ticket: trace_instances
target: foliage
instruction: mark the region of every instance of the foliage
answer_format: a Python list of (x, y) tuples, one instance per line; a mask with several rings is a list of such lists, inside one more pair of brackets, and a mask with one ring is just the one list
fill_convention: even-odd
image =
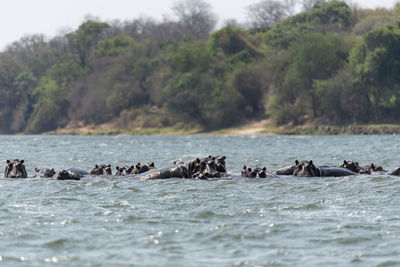
[[(285, 0), (284, 16), (278, 16), (270, 22), (248, 29), (233, 22), (209, 35), (217, 21), (208, 4), (202, 1), (187, 0), (178, 3), (172, 8), (177, 20), (164, 19), (160, 21), (145, 17), (123, 22), (117, 21), (107, 23), (88, 20), (71, 33), (48, 39), (42, 35), (28, 35), (8, 46), (0, 55), (0, 133), (40, 133), (68, 126), (110, 123), (122, 128), (149, 127), (169, 127), (213, 129), (237, 125), (246, 121), (270, 117), (278, 125), (285, 124), (294, 125), (312, 123), (341, 124), (356, 123), (399, 123), (400, 101), (400, 30), (398, 22), (399, 4), (393, 10), (379, 9), (350, 9), (346, 3), (339, 1), (303, 0), (305, 11), (279, 22), (281, 18), (291, 15), (292, 0)], [(273, 1), (258, 1), (268, 3), (283, 9), (283, 4)], [(268, 13), (275, 9), (263, 9)]]

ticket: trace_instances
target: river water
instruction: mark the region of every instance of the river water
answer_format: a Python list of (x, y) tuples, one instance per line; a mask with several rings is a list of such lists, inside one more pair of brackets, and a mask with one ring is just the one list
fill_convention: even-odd
[[(400, 266), (400, 178), (386, 175), (366, 176), (334, 178), (301, 178), (287, 177), (257, 180), (232, 177), (205, 181), (182, 179), (139, 181), (131, 177), (87, 177), (80, 181), (61, 181), (42, 179), (0, 179), (0, 261), (6, 265), (19, 265), (40, 266), (47, 265), (90, 266), (297, 266), (337, 265), (342, 266)], [(243, 164), (265, 166), (271, 170), (290, 164), (295, 160), (314, 160), (316, 165), (339, 165), (343, 159), (356, 160), (365, 165), (373, 162), (390, 171), (400, 164), (400, 136), (132, 136), (0, 136), (1, 146), (0, 157), (3, 170), (7, 159), (24, 159), (28, 174), (32, 177), (35, 167), (65, 168), (72, 167), (88, 169), (97, 164), (110, 164), (114, 167), (154, 161), (157, 167), (169, 166), (174, 161), (187, 160), (212, 155), (227, 155), (227, 171), (233, 175), (239, 174)]]

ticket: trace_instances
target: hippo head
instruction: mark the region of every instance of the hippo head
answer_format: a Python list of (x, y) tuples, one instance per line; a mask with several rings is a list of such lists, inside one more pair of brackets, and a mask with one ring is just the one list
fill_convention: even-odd
[(96, 164), (94, 168), (89, 171), (90, 174), (93, 175), (112, 175), (111, 166), (112, 165), (100, 165), (100, 166)]
[(319, 172), (315, 165), (314, 165), (312, 160), (310, 161), (303, 161), (296, 165), (296, 167), (293, 174), (294, 176), (313, 177), (319, 176)]
[(267, 176), (266, 170), (267, 171), (266, 167), (262, 168), (258, 167), (251, 167), (244, 165), (243, 169), (242, 170), (242, 177), (257, 178), (266, 178)]
[(197, 160), (195, 165), (194, 168), (194, 173), (193, 171), (192, 176), (193, 178), (202, 179), (215, 178), (219, 178), (221, 177), (220, 173), (216, 170), (216, 165), (214, 156), (213, 158), (209, 158), (211, 157), (200, 160)]
[(116, 166), (116, 174), (114, 175), (118, 176), (122, 175), (123, 171), (123, 168), (121, 168), (118, 166)]
[(16, 159), (14, 160), (7, 160), (7, 165), (6, 167), (4, 176), (7, 178), (27, 178), (27, 172), (26, 172), (23, 159), (21, 160)]
[(375, 164), (371, 163), (370, 168), (371, 171), (376, 171), (376, 172), (380, 171), (384, 171), (383, 167), (381, 166), (373, 165)]
[(354, 161), (349, 162), (345, 160), (344, 160), (342, 164), (339, 165), (339, 167), (342, 167), (350, 170), (356, 173), (359, 173), (361, 169), (358, 162), (354, 162)]
[(57, 172), (54, 177), (58, 180), (80, 180), (80, 178), (76, 176), (72, 175), (71, 174), (71, 173), (66, 170), (62, 170), (62, 171)]
[(139, 169), (137, 164), (136, 168), (139, 170), (139, 174), (146, 172), (150, 170), (155, 169), (155, 165), (153, 161), (152, 163), (149, 163), (141, 165), (140, 164), (139, 162)]
[(226, 166), (225, 161), (226, 157), (224, 156), (221, 157), (217, 156), (214, 161), (215, 161), (216, 167), (216, 171), (221, 172), (227, 173), (226, 172)]
[(56, 172), (55, 172), (54, 168), (50, 169), (46, 168), (42, 169), (35, 168), (35, 176), (38, 177), (46, 178), (50, 178), (54, 176)]
[(103, 175), (112, 175), (112, 171), (110, 163), (109, 165), (105, 166), (104, 164), (103, 171)]
[(117, 165), (116, 169), (117, 171), (115, 175), (118, 176), (122, 176), (129, 175), (134, 173), (135, 166), (131, 165), (133, 166), (127, 167), (129, 166), (119, 167)]

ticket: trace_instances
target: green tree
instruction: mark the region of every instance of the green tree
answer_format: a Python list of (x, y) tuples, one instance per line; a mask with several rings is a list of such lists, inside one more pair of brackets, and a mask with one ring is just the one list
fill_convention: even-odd
[(375, 29), (366, 34), (363, 38), (352, 51), (350, 57), (350, 62), (354, 73), (361, 87), (367, 90), (373, 110), (375, 115), (375, 119), (382, 119), (386, 115), (394, 112), (400, 110), (400, 93), (399, 89), (400, 81), (400, 29), (398, 24), (393, 24)]
[(92, 50), (96, 44), (99, 40), (104, 30), (110, 26), (106, 23), (99, 22), (88, 20), (90, 21), (85, 22), (79, 26), (78, 30), (67, 35), (67, 38), (71, 47), (78, 57), (81, 68), (86, 68), (87, 64), (87, 60)]

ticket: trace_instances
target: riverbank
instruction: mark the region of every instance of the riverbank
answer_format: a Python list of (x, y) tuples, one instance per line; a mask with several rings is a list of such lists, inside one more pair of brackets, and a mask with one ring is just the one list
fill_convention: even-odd
[(186, 128), (182, 126), (159, 128), (147, 128), (125, 129), (115, 127), (111, 124), (92, 125), (76, 127), (68, 127), (45, 133), (52, 135), (181, 135), (204, 134), (229, 135), (387, 135), (400, 134), (400, 124), (378, 124), (356, 125), (337, 126), (327, 125), (313, 125), (313, 124), (291, 127), (293, 126), (274, 126), (270, 120), (266, 119), (249, 123), (236, 127), (227, 128), (214, 131), (206, 131), (200, 128)]

